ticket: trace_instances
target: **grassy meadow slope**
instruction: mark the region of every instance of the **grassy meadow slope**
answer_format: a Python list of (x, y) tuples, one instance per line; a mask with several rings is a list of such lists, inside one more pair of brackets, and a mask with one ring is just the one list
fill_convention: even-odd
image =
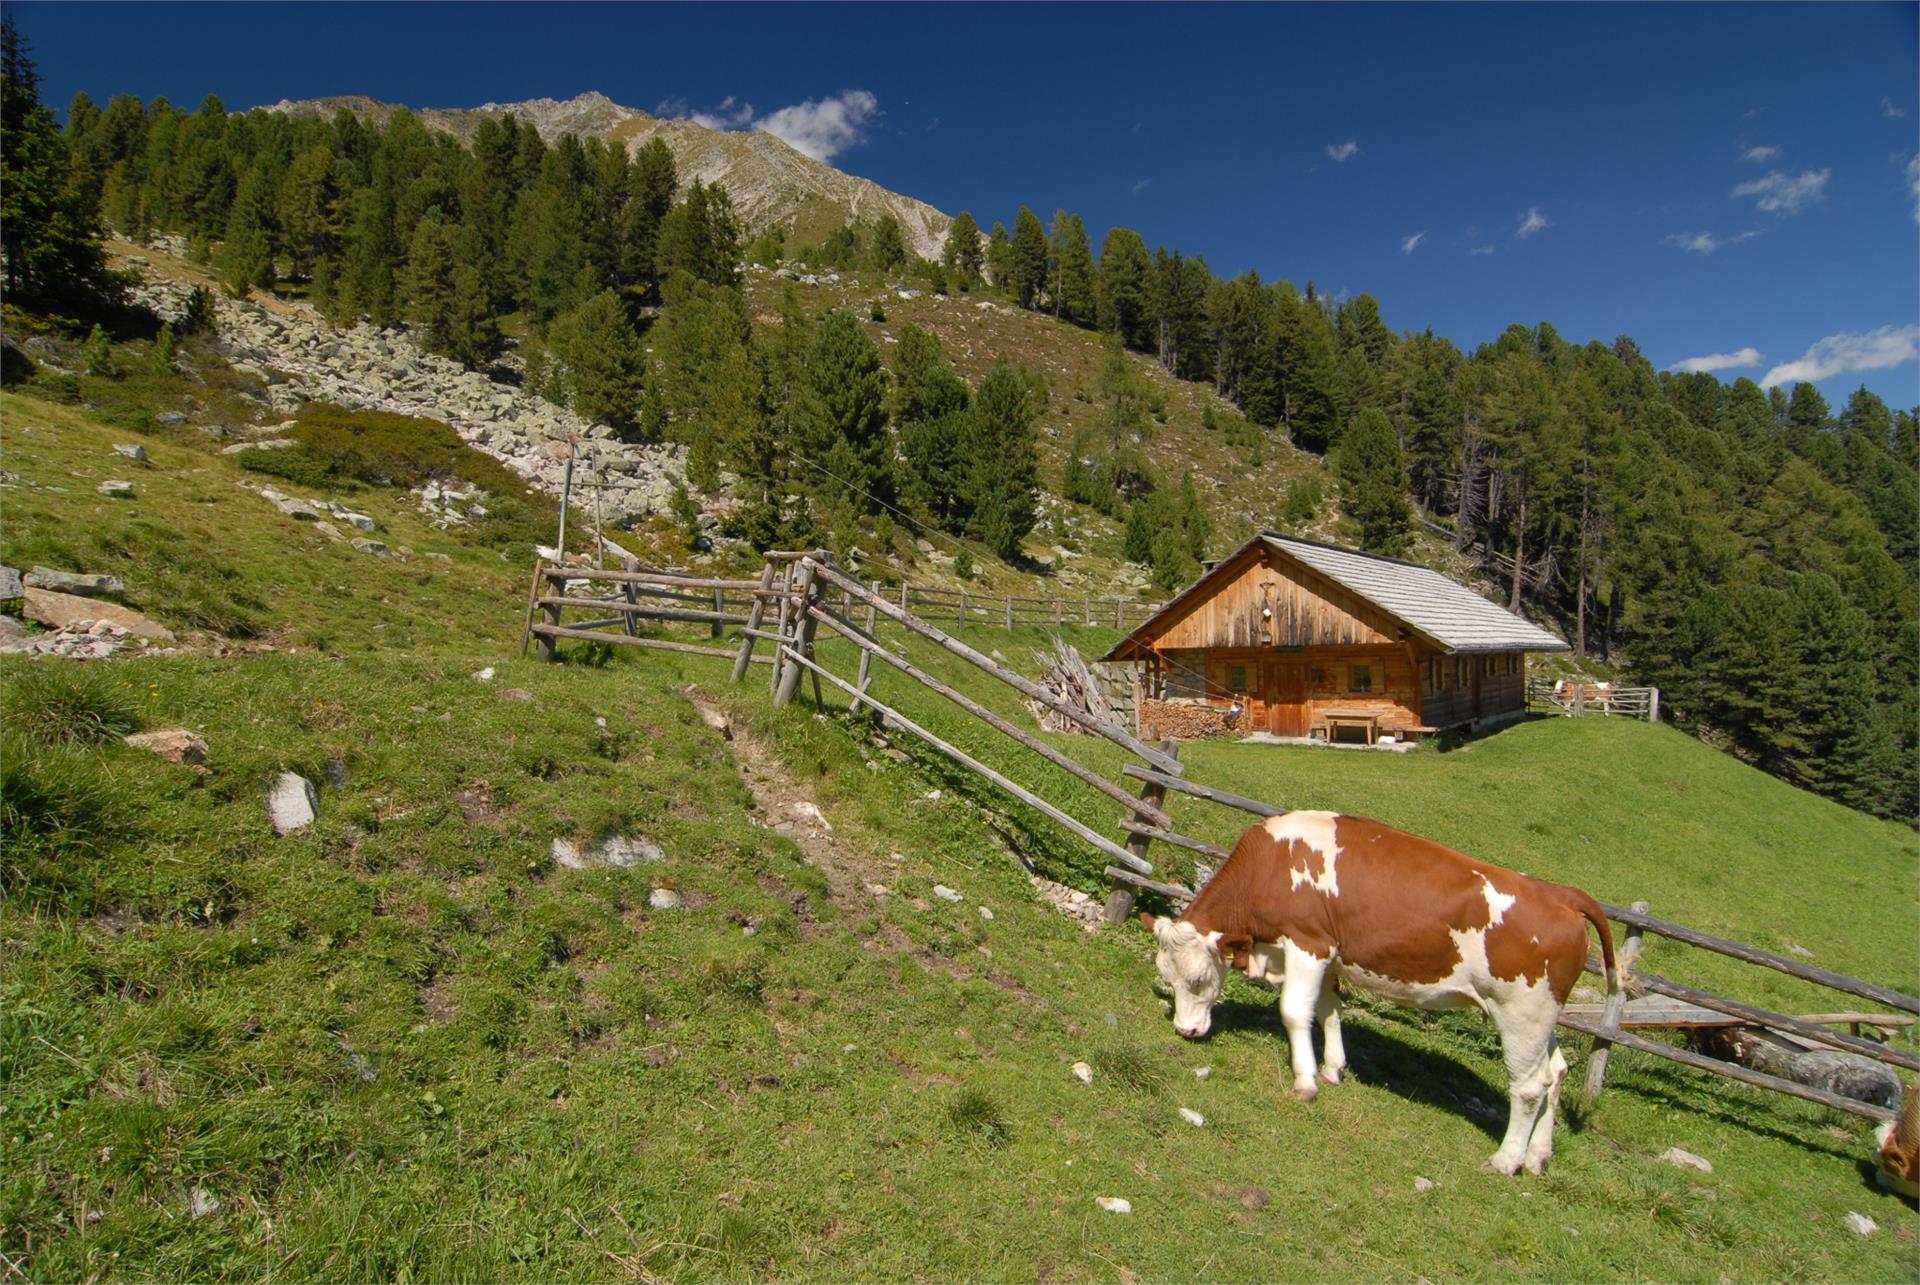
[[(132, 601), (184, 635), (182, 654), (85, 665), (4, 659), (8, 799), (44, 801), (0, 857), (0, 1251), (29, 1279), (841, 1279), (1886, 1280), (1910, 1277), (1919, 1243), (1912, 1208), (1868, 1185), (1861, 1122), (1621, 1054), (1602, 1102), (1561, 1133), (1551, 1174), (1517, 1181), (1480, 1173), (1505, 1115), (1498, 1041), (1481, 1021), (1357, 1004), (1348, 1031), (1353, 1078), (1306, 1107), (1292, 1101), (1273, 995), (1235, 979), (1208, 1042), (1174, 1036), (1138, 930), (1090, 932), (1039, 902), (1008, 850), (1091, 892), (1101, 861), (1014, 806), (809, 702), (770, 711), (761, 668), (732, 690), (721, 661), (568, 646), (559, 666), (516, 658), (528, 567), (459, 533), (432, 530), (397, 490), (362, 487), (346, 498), (411, 560), (372, 558), (330, 541), (240, 487), (235, 462), (182, 433), (108, 428), (82, 409), (0, 394), (5, 509), (0, 558), (121, 574)], [(1183, 751), (1194, 777), (1283, 803), (1358, 811), (1657, 912), (1910, 990), (1917, 971), (1913, 835), (1797, 792), (1661, 727), (1555, 719), (1408, 756), (1206, 744)], [(105, 743), (60, 743), (58, 709), (207, 736), (205, 771)], [(1786, 981), (1656, 945), (1654, 966), (1792, 1005), (1808, 1001)], [(614, 833), (652, 838), (666, 859), (625, 869), (556, 867), (552, 839), (588, 844)], [(875, 689), (999, 764), (1014, 753), (885, 671)], [(262, 802), (282, 769), (320, 784), (319, 821), (275, 838)], [(908, 642), (914, 659), (1012, 716), (1019, 702), (934, 647)], [(1114, 810), (1059, 774), (1026, 765), (1020, 775), (1101, 825)], [(969, 635), (1023, 669), (1046, 630)], [(1182, 799), (1180, 828), (1227, 839), (1236, 816)], [(1708, 1157), (1711, 1177), (1656, 1163), (1669, 1145)], [(132, 467), (137, 499), (109, 502), (93, 486)], [(1055, 741), (1109, 772), (1120, 760), (1102, 742)], [(694, 699), (731, 715), (731, 740), (701, 720)], [(1845, 1230), (1850, 1209), (1881, 1223), (1870, 1240)], [(153, 465), (129, 466), (110, 445), (138, 441)], [(795, 818), (799, 800), (816, 802), (832, 831)], [(1101, 1213), (1096, 1196), (1126, 1196), (1132, 1216)], [(1086, 650), (1113, 635), (1070, 630)]]

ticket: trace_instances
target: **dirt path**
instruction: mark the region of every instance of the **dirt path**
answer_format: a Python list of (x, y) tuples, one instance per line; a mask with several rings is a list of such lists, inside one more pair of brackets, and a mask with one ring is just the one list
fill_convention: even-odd
[(872, 857), (840, 839), (811, 796), (810, 788), (794, 778), (763, 738), (749, 728), (732, 720), (711, 695), (691, 684), (680, 691), (695, 706), (703, 720), (729, 740), (743, 778), (753, 797), (756, 821), (798, 845), (807, 861), (825, 873), (832, 901), (847, 908), (871, 906), (878, 897), (871, 889), (889, 887), (900, 874), (896, 864)]

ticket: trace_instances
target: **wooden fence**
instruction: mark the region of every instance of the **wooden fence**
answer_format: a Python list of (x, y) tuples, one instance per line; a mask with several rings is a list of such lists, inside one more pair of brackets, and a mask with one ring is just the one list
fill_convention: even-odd
[[(1228, 850), (1177, 832), (1163, 805), (1168, 792), (1185, 794), (1257, 817), (1284, 815), (1287, 809), (1186, 780), (1173, 741), (1147, 744), (1119, 725), (1096, 718), (901, 606), (897, 593), (854, 580), (821, 551), (773, 553), (757, 581), (694, 577), (640, 568), (609, 571), (537, 566), (527, 610), (526, 638), (549, 660), (567, 638), (730, 658), (736, 684), (755, 663), (771, 666), (770, 686), (775, 706), (788, 704), (807, 680), (819, 705), (824, 683), (850, 696), (850, 711), (912, 734), (935, 751), (1044, 816), (1115, 862), (1104, 869), (1112, 889), (1104, 908), (1108, 922), (1119, 923), (1130, 913), (1136, 889), (1190, 902), (1194, 890), (1155, 878), (1148, 848), (1156, 840), (1219, 862)], [(1907, 1025), (1920, 1010), (1916, 997), (1653, 917), (1638, 903), (1633, 908), (1603, 907), (1627, 931), (1617, 959), (1624, 978), (1636, 989), (1742, 1023), (1920, 1072), (1920, 1057), (1830, 1026), (1876, 1022), (1867, 1012), (1794, 1018), (1635, 969), (1644, 936), (1649, 933), (1791, 975), (1900, 1012), (1880, 1024)], [(1106, 796), (1125, 810), (1113, 838), (876, 698), (871, 691), (872, 664), (877, 661), (945, 699), (1018, 746)], [(1121, 777), (1140, 783), (1139, 791), (1104, 777), (919, 667), (877, 633), (882, 620), (944, 649), (1038, 705), (1119, 746), (1137, 761), (1122, 765)], [(1637, 1035), (1621, 996), (1611, 996), (1597, 1015), (1574, 1006), (1560, 1023), (1595, 1039), (1586, 1088), (1598, 1095), (1612, 1048), (1624, 1047), (1875, 1120), (1894, 1119), (1894, 1111)], [(740, 637), (735, 648), (638, 636), (640, 623), (708, 625), (710, 640), (732, 627)], [(821, 627), (853, 644), (860, 658), (853, 678), (832, 673), (815, 654), (814, 641)], [(563, 610), (586, 610), (593, 618), (562, 625)], [(760, 642), (772, 643), (772, 656), (756, 655)]]
[[(1102, 776), (912, 663), (900, 649), (881, 640), (877, 629), (882, 621), (936, 644), (1080, 729), (1111, 741), (1159, 772), (1177, 775), (1183, 769), (1170, 743), (1148, 747), (1121, 724), (1097, 718), (945, 632), (903, 603), (954, 609), (960, 619), (990, 623), (1043, 623), (1036, 608), (1045, 607), (1055, 620), (1099, 623), (1092, 600), (1083, 600), (1070, 615), (1057, 599), (974, 599), (968, 594), (864, 583), (843, 572), (824, 551), (773, 552), (757, 581), (699, 577), (629, 565), (619, 571), (537, 566), (529, 597), (522, 653), (532, 644), (543, 659), (553, 660), (565, 639), (652, 648), (732, 659), (732, 680), (739, 683), (753, 663), (771, 665), (770, 685), (776, 706), (788, 704), (805, 678), (820, 704), (823, 683), (851, 696), (850, 709), (916, 736), (934, 750), (1028, 806), (1139, 876), (1152, 874), (1153, 865), (1137, 853), (1144, 845), (1125, 830), (1112, 838), (874, 697), (870, 689), (873, 663), (888, 665), (1019, 746), (1111, 798), (1142, 824), (1162, 828), (1170, 823), (1148, 792), (1144, 798)], [(828, 671), (812, 646), (821, 626), (852, 643), (859, 653), (857, 674), (850, 678)], [(711, 640), (735, 629), (740, 642), (732, 648), (640, 635), (639, 626), (707, 624)], [(755, 654), (760, 642), (773, 643), (772, 655)], [(1119, 612), (1125, 604), (1107, 600), (1100, 608)], [(566, 621), (566, 611), (589, 617)]]
[(1588, 683), (1569, 683), (1564, 693), (1556, 694), (1554, 680), (1538, 677), (1528, 677), (1526, 687), (1526, 707), (1529, 712), (1577, 717), (1588, 716), (1622, 716), (1653, 722), (1659, 722), (1661, 692), (1656, 687), (1627, 687)]

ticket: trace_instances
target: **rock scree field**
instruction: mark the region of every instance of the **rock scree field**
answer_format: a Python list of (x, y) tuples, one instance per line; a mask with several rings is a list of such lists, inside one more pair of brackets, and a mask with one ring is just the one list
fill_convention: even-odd
[[(1512, 1180), (1479, 1171), (1505, 1113), (1497, 1036), (1477, 1017), (1350, 1003), (1348, 1082), (1296, 1104), (1273, 992), (1233, 978), (1207, 1041), (1178, 1040), (1152, 987), (1151, 941), (1136, 928), (1095, 929), (1058, 886), (1099, 895), (1101, 858), (999, 795), (844, 714), (841, 700), (770, 710), (761, 669), (730, 688), (725, 661), (566, 644), (555, 666), (517, 658), (534, 523), (438, 527), (404, 487), (263, 477), (194, 429), (11, 393), (0, 395), (6, 517), (0, 561), (120, 576), (126, 602), (177, 636), (103, 661), (3, 658), (0, 1255), (21, 1279), (1897, 1280), (1914, 1273), (1914, 1210), (1869, 1182), (1864, 1122), (1620, 1051), (1596, 1106), (1570, 1105), (1547, 1176)], [(1182, 752), (1192, 778), (1285, 805), (1365, 814), (1599, 896), (1900, 988), (1919, 973), (1912, 834), (1783, 785), (1664, 727), (1595, 719), (1532, 721), (1453, 749), (1391, 756), (1209, 742)], [(879, 697), (1084, 817), (1106, 818), (1112, 805), (885, 671)], [(1830, 1002), (1795, 980), (1655, 942), (1649, 967), (1791, 1012)], [(262, 496), (266, 485), (369, 517), (371, 552)], [(1025, 711), (939, 649), (914, 646), (914, 660), (1010, 718)], [(313, 785), (314, 820), (277, 835), (265, 801), (285, 772)], [(1168, 806), (1182, 832), (1230, 842), (1239, 816), (1179, 797)], [(120, 738), (173, 728), (203, 737), (206, 762), (172, 762)], [(1020, 667), (1053, 631), (975, 629), (966, 637)], [(1087, 737), (1052, 742), (1111, 774), (1119, 753)], [(1675, 1147), (1707, 1160), (1711, 1173), (1661, 1161)], [(847, 673), (851, 654), (823, 641), (823, 662)], [(1084, 652), (1115, 635), (1067, 628)], [(1156, 847), (1163, 873), (1193, 872)], [(1567, 1042), (1577, 1082), (1586, 1042)]]

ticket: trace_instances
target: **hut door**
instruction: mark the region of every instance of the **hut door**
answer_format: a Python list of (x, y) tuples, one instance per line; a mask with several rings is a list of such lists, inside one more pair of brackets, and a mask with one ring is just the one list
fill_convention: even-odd
[(1268, 714), (1268, 730), (1276, 735), (1300, 736), (1305, 734), (1305, 664), (1297, 661), (1267, 661), (1264, 666), (1264, 681)]

